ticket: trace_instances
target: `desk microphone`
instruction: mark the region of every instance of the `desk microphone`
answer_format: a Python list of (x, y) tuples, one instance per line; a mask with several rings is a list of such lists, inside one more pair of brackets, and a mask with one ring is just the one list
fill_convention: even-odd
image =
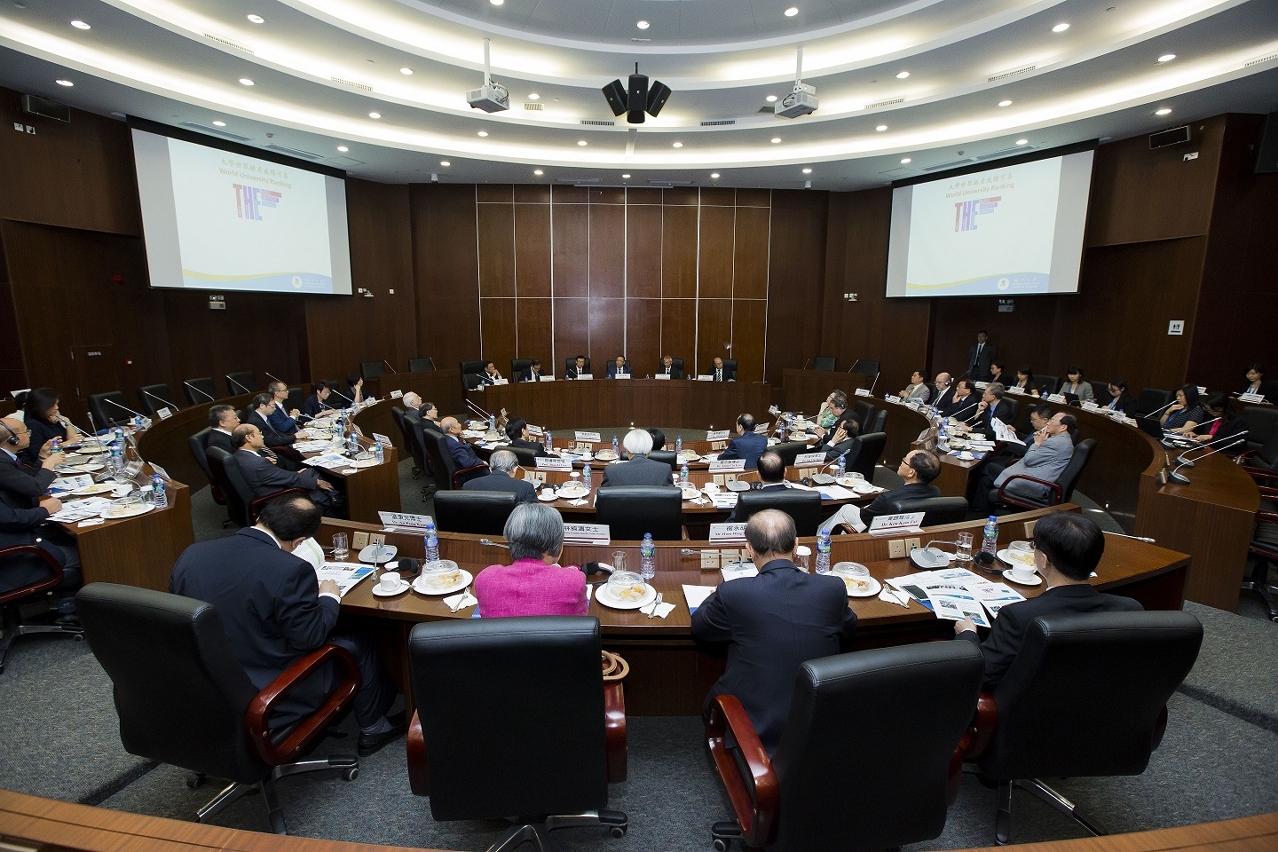
[(821, 470), (825, 470), (836, 465), (840, 460), (847, 456), (850, 451), (850, 447), (849, 450), (846, 450), (841, 453), (833, 460), (825, 465)]
[(187, 381), (183, 381), (184, 386), (204, 396), (211, 402), (216, 402), (215, 398), (200, 388)]
[[(1219, 453), (1223, 451), (1246, 441), (1246, 434), (1237, 436), (1233, 436), (1231, 442), (1215, 448), (1200, 456), (1198, 460), (1202, 460), (1208, 456)], [(1182, 462), (1177, 468), (1172, 470), (1169, 475), (1171, 481), (1182, 484), (1190, 484), (1189, 478), (1179, 472), (1181, 467), (1192, 466), (1194, 462)]]
[[(1177, 461), (1183, 463), (1185, 462), (1184, 455), (1202, 448), (1212, 446), (1218, 441), (1211, 441), (1204, 444), (1197, 444), (1188, 448), (1183, 450)], [(1199, 425), (1206, 425), (1215, 422), (1222, 418), (1218, 417)], [(1194, 465), (1191, 460), (1185, 465), (1191, 467)], [(1194, 438), (1186, 437), (1185, 440), (1194, 441)], [(1226, 440), (1225, 438), (1217, 440)]]
[(149, 419), (140, 413), (109, 398), (106, 398), (102, 401), (109, 403), (142, 419)]
[(1109, 531), (1103, 531), (1108, 535), (1112, 535), (1127, 538), (1152, 544), (1157, 543), (1154, 538), (1126, 534)]
[(388, 361), (384, 359), (383, 362), (392, 372), (397, 374), (398, 372)]
[(330, 391), (335, 394), (344, 399), (353, 405), (355, 404), (353, 400), (334, 388), (330, 387)]
[[(1195, 463), (1191, 460), (1186, 460), (1184, 456), (1197, 450), (1215, 446), (1217, 444), (1226, 441), (1230, 441), (1236, 438), (1241, 438), (1245, 439), (1248, 433), (1244, 432), (1239, 435), (1233, 435), (1220, 438), (1213, 441), (1207, 442), (1199, 447), (1191, 448), (1184, 451), (1178, 456), (1177, 461), (1184, 466), (1193, 467)], [(1208, 453), (1199, 458), (1205, 457)], [(1228, 445), (1233, 447), (1233, 444)]]
[(468, 399), (467, 398), (466, 403), (468, 408), (471, 412), (480, 416), (486, 421), (492, 416), (489, 413)]
[(979, 405), (980, 400), (979, 399), (958, 410), (950, 416), (956, 418), (962, 413), (969, 409)]
[(287, 386), (288, 383), (281, 379), (266, 371), (264, 371), (267, 376), (275, 381), (279, 382)]
[(1161, 407), (1144, 415), (1140, 415), (1144, 418), (1148, 419), (1153, 417), (1177, 402), (1174, 398), (1172, 401)]
[(254, 391), (228, 375), (225, 377), (228, 382), (228, 389), (233, 384), (239, 387), (242, 393), (254, 393)]
[(143, 393), (154, 400), (161, 402), (164, 406), (177, 411), (179, 407), (168, 401), (144, 389), (143, 388)]

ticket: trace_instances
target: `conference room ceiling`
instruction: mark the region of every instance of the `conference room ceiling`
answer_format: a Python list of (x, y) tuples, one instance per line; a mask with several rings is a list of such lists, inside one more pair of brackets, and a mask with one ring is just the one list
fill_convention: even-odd
[[(132, 115), (261, 147), (277, 146), (365, 179), (392, 182), (562, 183), (755, 186), (847, 190), (876, 186), (954, 163), (972, 162), (1094, 138), (1115, 139), (1162, 130), (1228, 111), (1263, 113), (1278, 109), (1278, 4), (1271, 0), (778, 0), (377, 0), (5, 0), (0, 8), (0, 84), (101, 114)], [(599, 89), (632, 72), (637, 61), (642, 72), (674, 89), (660, 116), (634, 126), (613, 115)], [(775, 117), (769, 97), (783, 98), (794, 86), (796, 47), (803, 45), (803, 81), (817, 87), (820, 108), (794, 121)], [(483, 38), (491, 38), (492, 77), (510, 90), (511, 109), (491, 115), (468, 107), (465, 93), (483, 84)]]

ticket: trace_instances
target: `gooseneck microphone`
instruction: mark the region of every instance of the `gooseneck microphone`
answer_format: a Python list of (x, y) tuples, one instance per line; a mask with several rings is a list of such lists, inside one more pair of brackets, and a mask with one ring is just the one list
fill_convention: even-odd
[[(1185, 456), (1198, 450), (1213, 447), (1217, 444), (1226, 441), (1233, 441), (1237, 443), (1234, 439), (1239, 438), (1239, 435), (1232, 435), (1204, 443), (1197, 447), (1192, 447), (1183, 451), (1177, 459), (1181, 466), (1194, 467), (1194, 460), (1186, 460)], [(1206, 453), (1198, 458), (1206, 457), (1210, 453)], [(1248, 433), (1244, 432), (1241, 437), (1245, 438)]]
[[(1240, 435), (1231, 437), (1230, 442), (1214, 448), (1201, 456), (1196, 460), (1201, 460), (1211, 455), (1219, 453), (1230, 448), (1246, 441), (1246, 433)], [(1169, 477), (1171, 481), (1181, 484), (1190, 484), (1190, 479), (1178, 471), (1183, 467), (1192, 466), (1192, 462), (1183, 462), (1169, 473)]]
[(390, 362), (384, 359), (383, 362), (392, 372), (397, 374), (398, 372), (390, 363)]
[(109, 398), (106, 398), (102, 401), (109, 403), (138, 417), (146, 419), (145, 416), (140, 413)]
[(240, 392), (245, 393), (253, 393), (254, 391), (228, 375), (226, 376), (228, 383), (228, 389), (233, 384), (240, 388)]
[(1159, 413), (1177, 403), (1174, 399), (1172, 401), (1161, 407), (1141, 416), (1145, 418), (1152, 418)]
[(202, 389), (194, 385), (188, 381), (183, 381), (184, 386), (206, 397), (209, 402), (216, 402), (215, 398)]
[(177, 410), (178, 406), (144, 389), (143, 392), (152, 399), (158, 401), (167, 407), (172, 409)]
[(330, 387), (330, 392), (344, 399), (353, 405), (354, 404), (354, 400), (342, 393), (335, 388)]

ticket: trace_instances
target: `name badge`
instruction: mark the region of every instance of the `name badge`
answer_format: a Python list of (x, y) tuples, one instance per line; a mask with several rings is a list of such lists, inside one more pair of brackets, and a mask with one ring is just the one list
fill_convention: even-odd
[(746, 523), (719, 523), (721, 524), (710, 524), (709, 543), (715, 543), (741, 542), (745, 540)]
[(535, 468), (541, 470), (572, 471), (572, 463), (567, 459), (556, 457), (541, 457), (539, 456), (534, 458)]
[(391, 438), (385, 435), (374, 432), (372, 434), (376, 442), (384, 447), (388, 448), (393, 445)]
[(601, 433), (591, 432), (575, 431), (574, 436), (575, 440), (579, 442), (584, 442), (597, 443), (602, 441)]
[(618, 373), (614, 375), (614, 379), (620, 380), (624, 379), (627, 380), (632, 378), (631, 374), (627, 373)]
[(608, 525), (567, 523), (564, 526), (564, 539), (566, 543), (598, 545), (610, 545), (610, 530)]
[(392, 390), (389, 395), (392, 399), (398, 398), (402, 398), (403, 394), (402, 390)]
[[(1238, 399), (1243, 402), (1254, 403), (1261, 403), (1265, 401), (1265, 397), (1258, 393), (1243, 393), (1238, 396)], [(160, 409), (162, 419), (164, 416), (162, 412), (167, 411), (167, 409)]]
[(528, 425), (527, 428), (530, 436), (542, 436), (544, 433), (542, 427), (532, 425)]
[(730, 430), (718, 430), (716, 431), (707, 431), (706, 438), (707, 441), (714, 441), (728, 439), (730, 436)]
[(714, 378), (713, 375), (698, 375), (696, 380), (698, 381), (713, 382)]
[(1025, 395), (1025, 391), (1023, 388), (1014, 385), (1007, 388), (1007, 392), (1014, 395)]
[(887, 535), (902, 532), (909, 532), (918, 531), (925, 514), (924, 512), (918, 512), (879, 516), (874, 518), (868, 531), (873, 535)]
[(538, 380), (542, 382), (554, 381), (555, 377), (549, 374), (542, 374)]
[(795, 464), (796, 467), (807, 467), (825, 464), (825, 452), (815, 452), (813, 453), (805, 453), (796, 455)]
[(583, 381), (588, 380), (593, 380), (594, 376), (590, 373), (583, 373), (576, 378)]
[(708, 471), (715, 472), (733, 471), (737, 472), (744, 471), (745, 467), (745, 459), (741, 459), (721, 460), (717, 459), (710, 462)]

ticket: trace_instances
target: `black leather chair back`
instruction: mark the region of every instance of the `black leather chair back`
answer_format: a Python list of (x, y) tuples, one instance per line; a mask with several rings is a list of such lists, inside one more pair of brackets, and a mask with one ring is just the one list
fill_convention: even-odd
[(1082, 473), (1085, 468), (1096, 445), (1095, 439), (1088, 438), (1079, 442), (1076, 446), (1070, 461), (1057, 481), (1063, 491), (1062, 502), (1067, 503), (1071, 501), (1074, 489)]
[(536, 456), (536, 451), (530, 448), (522, 447), (507, 446), (500, 449), (513, 453), (518, 459), (521, 467), (531, 468), (535, 468), (536, 464), (535, 460)]
[(378, 378), (386, 372), (385, 367), (382, 361), (363, 361), (360, 366), (360, 371), (363, 378), (367, 380)]
[(864, 434), (871, 430), (867, 429), (872, 423), (877, 411), (876, 407), (870, 402), (862, 400), (855, 400), (852, 404), (852, 417), (856, 422), (860, 433)]
[(873, 482), (874, 470), (876, 465), (883, 456), (887, 438), (886, 432), (873, 432), (860, 436), (860, 448), (856, 458), (846, 466), (849, 471), (862, 474), (867, 481)]
[(432, 358), (428, 357), (418, 358), (409, 359), (408, 366), (408, 372), (413, 373), (428, 372), (435, 371), (436, 368)]
[(216, 483), (206, 454), (208, 437), (212, 429), (208, 426), (188, 438), (188, 446), (193, 457), (211, 484)]
[(505, 523), (516, 505), (516, 495), (510, 492), (471, 490), (442, 490), (434, 495), (435, 521), (440, 531), (485, 535), (502, 535)]
[(1168, 405), (1173, 397), (1171, 391), (1154, 388), (1144, 388), (1138, 398), (1137, 411), (1141, 414), (1147, 414)]
[(532, 359), (522, 358), (513, 358), (510, 363), (510, 372), (507, 378), (513, 383), (520, 381), (523, 373), (531, 368), (532, 363)]
[(258, 781), (269, 771), (250, 746), (245, 733), (245, 711), (258, 692), (233, 654), (219, 615), (211, 605), (193, 599), (147, 589), (104, 583), (91, 583), (77, 594), (77, 612), (91, 650), (111, 679), (123, 746), (131, 754), (242, 783)]
[(306, 398), (306, 396), (300, 387), (288, 387), (288, 395), (285, 401), (286, 411), (301, 410)]
[(668, 464), (671, 468), (672, 472), (678, 470), (680, 466), (677, 458), (677, 454), (672, 450), (654, 450), (648, 454), (648, 459)]
[[(1273, 444), (1271, 439), (1278, 431), (1278, 407), (1270, 405), (1246, 405), (1242, 411), (1242, 416), (1247, 426), (1248, 447), (1254, 449), (1267, 447)], [(1266, 466), (1272, 467), (1274, 462), (1278, 460), (1278, 451), (1266, 449), (1261, 452), (1266, 459)]]
[(1268, 434), (1264, 442), (1257, 450), (1255, 454), (1247, 461), (1251, 466), (1267, 468), (1271, 470), (1278, 470), (1278, 427)]
[(1108, 389), (1109, 385), (1108, 381), (1094, 381), (1088, 381), (1093, 388), (1095, 400), (1098, 405), (1107, 406), (1112, 399)]
[(666, 486), (610, 486), (599, 488), (596, 495), (596, 523), (609, 525), (611, 539), (624, 541), (641, 540), (648, 532), (657, 540), (679, 540), (682, 536), (682, 497), (679, 489)]
[(87, 401), (95, 422), (96, 428), (100, 429), (115, 423), (127, 423), (134, 415), (123, 406), (127, 406), (124, 396), (119, 390), (89, 395)]
[(427, 455), (434, 480), (438, 491), (453, 490), (453, 476), (457, 468), (449, 450), (446, 437), (441, 433), (428, 430), (423, 427), (420, 433)]
[(218, 397), (213, 377), (199, 377), (184, 380), (182, 389), (186, 399), (191, 405), (202, 404), (211, 405)]
[(873, 378), (878, 376), (881, 371), (880, 361), (859, 359), (854, 363), (852, 371), (860, 375)]
[(232, 396), (248, 393), (257, 393), (260, 389), (255, 378), (255, 374), (251, 371), (239, 371), (226, 374), (227, 386), (229, 391)]
[(479, 374), (483, 372), (484, 364), (483, 360), (472, 359), (459, 362), (459, 369), (463, 387), (465, 391), (473, 390), (483, 383), (479, 378)]
[(601, 673), (599, 624), (596, 618), (556, 616), (442, 621), (416, 624), (409, 637), (409, 657), (413, 688), (422, 728), (430, 778), (430, 812), (439, 821), (566, 813), (600, 809), (607, 805), (603, 682)]
[(867, 431), (870, 433), (879, 432), (883, 432), (885, 429), (887, 414), (887, 410), (879, 410)]
[(1044, 396), (1055, 393), (1060, 383), (1059, 377), (1047, 374), (1035, 374), (1034, 381), (1035, 385), (1040, 390), (1040, 394)]
[(891, 512), (895, 514), (925, 512), (921, 526), (932, 526), (962, 522), (966, 520), (969, 504), (964, 497), (933, 497), (908, 500), (893, 501)]
[(812, 368), (815, 371), (834, 371), (836, 368), (836, 356), (818, 356), (813, 359)]
[(786, 726), (773, 761), (779, 787), (780, 806), (775, 843), (768, 848), (779, 850), (880, 850), (936, 838), (945, 826), (950, 759), (970, 719), (979, 693), (984, 664), (979, 650), (968, 642), (934, 642), (856, 652), (809, 661), (800, 668)]
[[(738, 367), (738, 359), (724, 358), (723, 360), (725, 371), (731, 370), (735, 377), (737, 375)], [(710, 372), (713, 372), (713, 362), (711, 362)], [(741, 377), (737, 376), (738, 380)]]
[(795, 441), (782, 443), (769, 447), (768, 451), (775, 452), (780, 455), (786, 467), (793, 466), (798, 455), (809, 450), (806, 442)]
[(228, 517), (241, 527), (250, 525), (249, 511), (253, 498), (251, 490), (232, 454), (219, 447), (208, 447), (206, 453), (210, 469), (227, 501)]
[(423, 461), (419, 465), (421, 470), (429, 472), (433, 475), (436, 468), (430, 450), (430, 446), (433, 442), (432, 434), (438, 434), (437, 430), (433, 429), (426, 420), (417, 415), (405, 414), (405, 422), (410, 430), (415, 459), (419, 453)]
[[(564, 371), (563, 376), (566, 377), (570, 368), (574, 368), (576, 361), (575, 357), (566, 357), (564, 360)], [(585, 359), (584, 372), (594, 375), (591, 369), (591, 359), (587, 356)]]
[(672, 368), (677, 370), (686, 377), (686, 372), (684, 372), (684, 366), (685, 360), (681, 357), (672, 357)]
[(1129, 775), (1142, 773), (1157, 742), (1157, 726), (1167, 701), (1192, 668), (1202, 641), (1202, 626), (1191, 613), (1178, 611), (1106, 612), (1041, 616), (1030, 624), (1016, 658), (994, 691), (999, 716), (995, 735), (978, 764), (986, 775), (997, 780), (1050, 776), (1063, 777)]
[(166, 407), (175, 413), (178, 408), (177, 400), (166, 384), (153, 384), (140, 387), (138, 393), (140, 406), (139, 411), (153, 418), (157, 417), (157, 409)]
[(814, 536), (820, 523), (821, 507), (821, 496), (819, 492), (794, 489), (777, 489), (766, 491), (748, 491), (740, 492), (735, 513), (735, 521), (745, 522), (754, 514), (765, 509), (777, 509), (789, 515), (794, 520), (797, 536)]

